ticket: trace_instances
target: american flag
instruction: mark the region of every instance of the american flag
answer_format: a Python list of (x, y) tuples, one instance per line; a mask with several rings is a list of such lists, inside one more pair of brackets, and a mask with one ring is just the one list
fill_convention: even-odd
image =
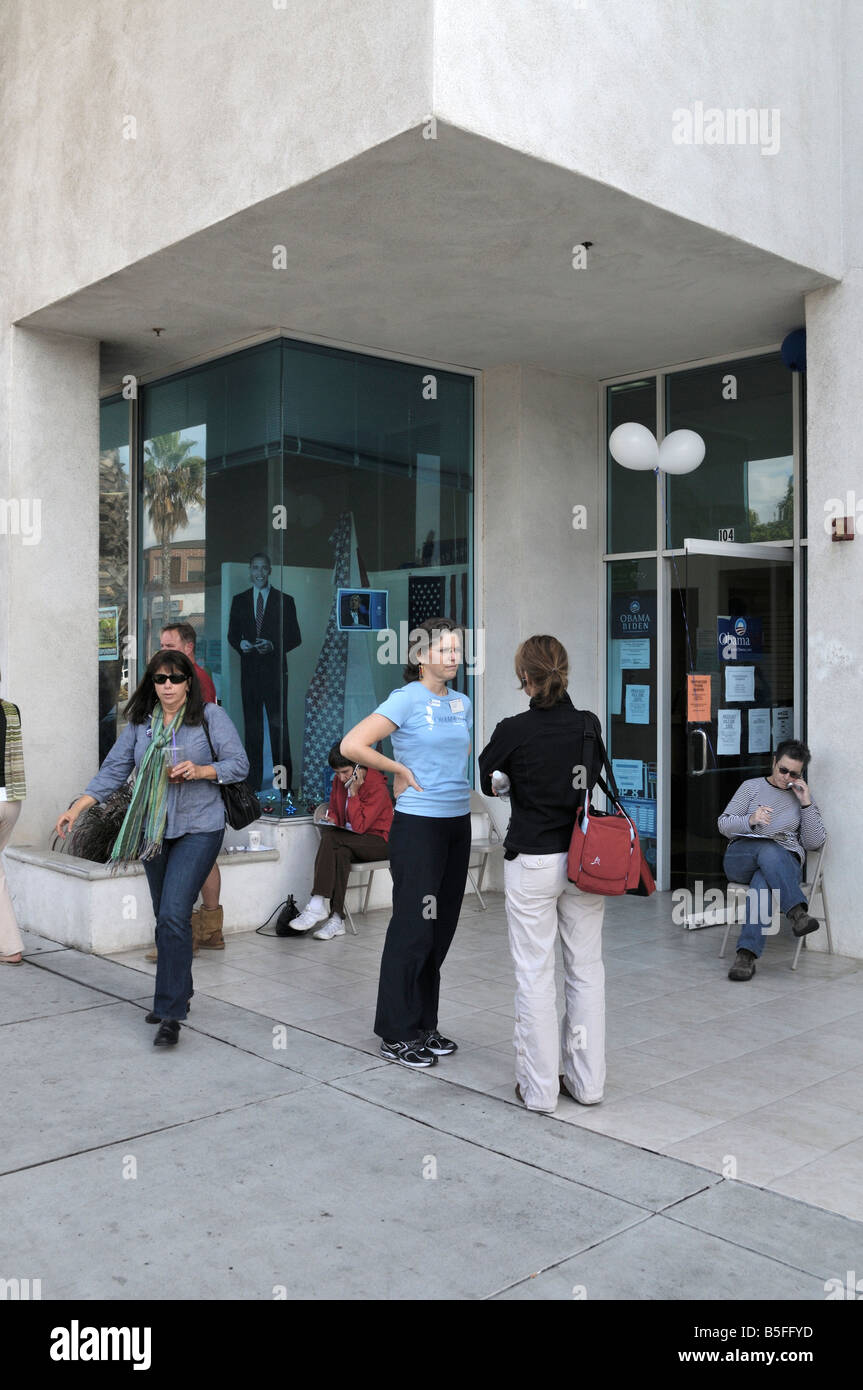
[(444, 576), (409, 576), (409, 630), (413, 630), (426, 620), (446, 615), (444, 609), (446, 580)]

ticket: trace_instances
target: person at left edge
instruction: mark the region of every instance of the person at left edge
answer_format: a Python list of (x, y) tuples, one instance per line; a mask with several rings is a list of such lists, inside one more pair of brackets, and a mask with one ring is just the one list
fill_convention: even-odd
[(227, 637), (229, 643), (239, 653), (241, 662), (241, 691), (245, 731), (245, 742), (250, 764), (250, 783), (256, 792), (261, 789), (263, 774), (264, 716), (268, 722), (273, 763), (285, 769), (285, 791), (291, 790), (293, 778), (287, 710), (288, 682), (286, 655), (302, 644), (294, 597), (270, 586), (271, 561), (266, 553), (258, 552), (249, 559), (251, 587), (234, 596), (231, 605)]
[[(216, 862), (201, 889), (202, 906), (193, 910), (191, 920), (193, 936), (193, 951), (196, 956), (200, 947), (209, 950), (224, 950), (225, 946), (223, 934), (223, 910), (220, 904), (221, 876), (219, 866)], [(200, 686), (204, 704), (217, 703), (213, 680), (209, 673), (196, 662), (196, 647), (197, 637), (194, 627), (189, 623), (179, 622), (165, 626), (161, 632), (161, 650), (181, 650), (193, 664)], [(155, 947), (144, 956), (147, 961), (153, 962), (157, 961), (157, 951)]]
[(15, 704), (0, 699), (0, 963), (11, 965), (23, 964), (23, 946), (3, 868), (2, 854), (15, 828), (26, 792), (19, 708)]
[[(225, 808), (219, 785), (241, 781), (247, 774), (249, 763), (235, 727), (226, 712), (215, 704), (204, 704), (193, 664), (179, 651), (161, 651), (153, 657), (126, 709), (127, 725), (85, 791), (57, 820), (56, 831), (64, 838), (84, 809), (105, 799), (124, 784), (133, 768), (137, 769), (132, 799), (112, 851), (111, 862), (121, 867), (134, 859), (143, 863), (155, 912), (158, 955), (153, 1008), (146, 1021), (160, 1024), (154, 1043), (175, 1044), (193, 992), (191, 915), (193, 904), (217, 857), (224, 836)], [(216, 757), (214, 763), (203, 724), (205, 718)]]

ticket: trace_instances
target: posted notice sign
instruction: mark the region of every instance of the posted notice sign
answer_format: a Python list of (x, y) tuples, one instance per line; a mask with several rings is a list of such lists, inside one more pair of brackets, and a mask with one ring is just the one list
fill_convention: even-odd
[(687, 722), (692, 723), (707, 723), (711, 721), (711, 676), (703, 674), (688, 674), (687, 679)]

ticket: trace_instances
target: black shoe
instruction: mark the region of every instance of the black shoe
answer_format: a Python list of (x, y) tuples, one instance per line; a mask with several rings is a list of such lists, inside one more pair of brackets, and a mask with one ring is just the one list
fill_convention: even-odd
[(806, 905), (801, 903), (792, 908), (787, 915), (792, 924), (792, 930), (795, 937), (801, 937), (816, 931), (820, 928), (820, 921), (807, 914)]
[(735, 961), (728, 974), (729, 980), (738, 982), (747, 981), (753, 977), (756, 967), (756, 958), (754, 953), (744, 948), (737, 951)]
[(424, 1043), (424, 1048), (436, 1056), (450, 1055), (458, 1050), (458, 1046), (453, 1040), (443, 1037), (435, 1028), (426, 1035)]
[[(157, 1015), (151, 1010), (145, 1017), (145, 1022), (148, 1024), (156, 1024), (162, 1021), (161, 1017)], [(187, 1007), (187, 1016), (190, 1012), (190, 1003)]]
[(414, 1068), (427, 1068), (437, 1063), (437, 1057), (425, 1047), (421, 1038), (408, 1041), (394, 1041), (382, 1040), (380, 1048), (380, 1055), (389, 1060), (393, 1060)]
[(174, 1045), (178, 1042), (180, 1029), (180, 1023), (176, 1020), (163, 1020), (154, 1038), (154, 1047), (161, 1044)]

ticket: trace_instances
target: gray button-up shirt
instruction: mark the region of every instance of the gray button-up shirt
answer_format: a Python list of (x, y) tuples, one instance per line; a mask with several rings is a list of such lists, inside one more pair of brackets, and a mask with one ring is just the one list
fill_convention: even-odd
[[(214, 759), (203, 726), (182, 725), (177, 735), (177, 747), (182, 750), (182, 756), (196, 764), (215, 766), (219, 782), (198, 780), (169, 783), (167, 791), (167, 820), (165, 834), (168, 838), (223, 829), (225, 825), (225, 808), (219, 785), (242, 781), (248, 773), (249, 762), (237, 731), (228, 714), (219, 706), (208, 702), (205, 707), (205, 715), (215, 755)], [(152, 715), (144, 724), (127, 724), (97, 773), (84, 792), (101, 802), (124, 784), (133, 768), (138, 767), (150, 743)]]

